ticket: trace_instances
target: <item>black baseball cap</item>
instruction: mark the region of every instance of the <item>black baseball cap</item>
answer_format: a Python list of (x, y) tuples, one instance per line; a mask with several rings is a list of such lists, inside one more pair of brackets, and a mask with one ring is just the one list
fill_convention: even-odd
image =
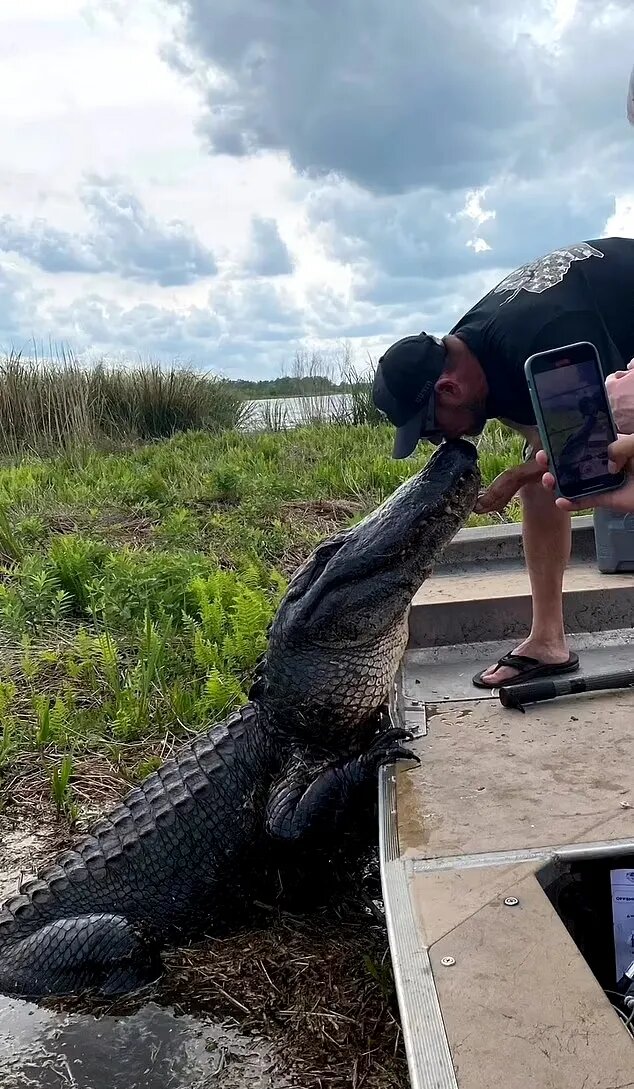
[(379, 360), (373, 384), (373, 399), (375, 404), (397, 428), (392, 456), (396, 459), (406, 458), (413, 452), (422, 437), (437, 443), (441, 438), (435, 420), (435, 406), (434, 385), (446, 366), (447, 351), (443, 341), (432, 335), (422, 332), (417, 335), (403, 338), (394, 343)]

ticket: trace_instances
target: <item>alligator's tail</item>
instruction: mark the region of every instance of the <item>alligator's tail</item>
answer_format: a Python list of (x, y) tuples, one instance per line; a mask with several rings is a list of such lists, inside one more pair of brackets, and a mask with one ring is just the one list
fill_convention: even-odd
[[(115, 859), (114, 834), (109, 834), (112, 817), (101, 822), (107, 829), (99, 840), (93, 835), (84, 836), (75, 849), (64, 850), (34, 877), (24, 879), (16, 893), (0, 907), (0, 993), (32, 998), (55, 994), (76, 994), (93, 989), (107, 995), (132, 989), (156, 977), (157, 955), (150, 940), (146, 939), (127, 910), (126, 898), (117, 893), (117, 882), (107, 881), (107, 862)], [(135, 831), (127, 806), (119, 805), (115, 811), (120, 830)], [(127, 849), (133, 852), (139, 849), (139, 839)]]
[(144, 826), (138, 812), (152, 829), (148, 801), (137, 787), (114, 811), (78, 842), (75, 849), (63, 850), (56, 858), (21, 883), (17, 892), (0, 907), (0, 992), (27, 998), (94, 991), (107, 995), (134, 990), (160, 975), (157, 945), (137, 924), (138, 914), (125, 891), (126, 866), (142, 848)]
[(128, 993), (155, 981), (160, 976), (162, 969), (158, 944), (150, 938), (141, 934), (130, 922), (120, 915), (96, 914), (56, 919), (25, 937), (9, 942), (0, 949), (0, 992), (32, 1000), (47, 995), (74, 995), (91, 992), (106, 996)]

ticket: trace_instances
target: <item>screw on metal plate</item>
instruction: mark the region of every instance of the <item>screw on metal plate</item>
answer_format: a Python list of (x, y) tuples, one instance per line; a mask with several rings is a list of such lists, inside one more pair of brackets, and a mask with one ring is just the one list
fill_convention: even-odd
[(504, 906), (518, 906), (519, 902), (518, 898), (510, 896), (504, 899)]
[(441, 965), (447, 967), (455, 965), (456, 962), (454, 958), (450, 956), (446, 956), (441, 959)]

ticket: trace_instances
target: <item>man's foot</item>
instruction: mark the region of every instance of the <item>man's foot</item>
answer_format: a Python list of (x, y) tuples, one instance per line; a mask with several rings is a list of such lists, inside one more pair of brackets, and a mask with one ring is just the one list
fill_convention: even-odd
[(562, 672), (572, 671), (578, 667), (578, 657), (570, 653), (564, 642), (551, 645), (537, 643), (528, 639), (512, 652), (513, 656), (520, 656), (533, 659), (533, 663), (519, 663), (515, 666), (497, 663), (482, 672), (473, 680), (481, 682), (478, 686), (496, 688), (503, 684), (515, 681), (520, 682), (531, 679), (538, 673), (548, 675), (548, 667), (559, 667)]

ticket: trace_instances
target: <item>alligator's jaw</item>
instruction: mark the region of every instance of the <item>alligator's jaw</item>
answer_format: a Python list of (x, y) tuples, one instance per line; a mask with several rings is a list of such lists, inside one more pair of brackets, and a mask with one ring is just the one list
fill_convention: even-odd
[(385, 701), (408, 640), (408, 618), (412, 598), (451, 539), (468, 518), (477, 497), (480, 479), (475, 446), (459, 440), (440, 445), (424, 469), (407, 481), (362, 523), (324, 542), (297, 572), (271, 626), (269, 645), (258, 694), (293, 731), (305, 731), (314, 742), (316, 733), (325, 741), (331, 732), (340, 739), (342, 728), (354, 731)]

